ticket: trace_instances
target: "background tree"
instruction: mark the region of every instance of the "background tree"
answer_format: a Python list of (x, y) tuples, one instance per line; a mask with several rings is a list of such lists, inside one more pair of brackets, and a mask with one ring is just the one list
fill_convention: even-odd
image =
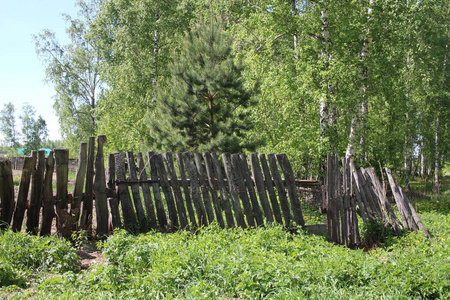
[(212, 19), (208, 22), (199, 22), (185, 37), (180, 47), (180, 52), (171, 67), (172, 77), (168, 90), (161, 90), (158, 96), (156, 113), (150, 115), (151, 121), (150, 132), (157, 148), (162, 150), (179, 151), (191, 150), (196, 151), (215, 151), (240, 152), (244, 149), (254, 149), (256, 144), (250, 140), (245, 138), (245, 133), (251, 126), (246, 108), (251, 104), (250, 99), (254, 91), (245, 88), (242, 76), (242, 68), (235, 61), (231, 46), (220, 24)]
[(46, 141), (48, 136), (48, 132), (45, 120), (41, 116), (35, 117), (36, 113), (35, 109), (30, 105), (26, 103), (22, 108), (22, 114), (20, 117), (22, 123), (21, 132), (22, 130), (23, 144), (24, 148), (26, 149), (25, 154), (29, 154), (33, 150), (37, 150)]
[(6, 146), (14, 148), (17, 148), (19, 144), (19, 138), (16, 126), (15, 107), (10, 101), (9, 103), (4, 104), (3, 108), (0, 112), (0, 129), (4, 137), (4, 141)]

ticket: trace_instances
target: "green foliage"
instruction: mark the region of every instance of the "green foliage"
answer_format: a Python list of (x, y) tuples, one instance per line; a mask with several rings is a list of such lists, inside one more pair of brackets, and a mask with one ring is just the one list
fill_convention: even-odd
[(10, 102), (5, 104), (0, 112), (0, 132), (3, 134), (4, 138), (5, 145), (9, 147), (16, 148), (18, 145), (19, 139), (17, 130), (16, 126), (15, 109), (14, 105)]
[(37, 150), (47, 140), (48, 132), (46, 123), (42, 116), (35, 117), (36, 112), (33, 106), (27, 103), (26, 102), (22, 108), (22, 113), (20, 117), (22, 124), (21, 130), (22, 132), (23, 145), (25, 149), (25, 154), (30, 154), (31, 150)]

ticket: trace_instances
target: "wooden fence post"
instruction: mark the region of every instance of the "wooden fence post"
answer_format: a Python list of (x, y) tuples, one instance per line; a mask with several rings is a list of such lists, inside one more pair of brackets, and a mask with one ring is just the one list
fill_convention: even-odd
[(82, 142), (84, 143), (80, 143), (78, 166), (75, 177), (75, 181), (73, 193), (73, 203), (71, 207), (72, 226), (72, 230), (78, 230), (79, 224), (81, 203), (83, 198), (83, 191), (84, 183), (86, 175), (87, 167), (87, 143)]
[(0, 164), (0, 201), (1, 207), (0, 205), (1, 210), (0, 219), (0, 229), (9, 227), (13, 214), (15, 204), (14, 199), (14, 186), (12, 173), (11, 162), (9, 161), (2, 161)]
[(36, 163), (36, 157), (30, 157), (25, 157), (22, 171), (17, 202), (14, 214), (12, 229), (17, 232), (21, 231), (24, 217), (27, 206), (27, 201), (31, 179), (32, 172), (34, 167)]
[(104, 162), (103, 145), (106, 141), (106, 135), (99, 135), (97, 138), (98, 147), (97, 145), (97, 153), (95, 161), (95, 175), (93, 187), (93, 191), (95, 195), (95, 202), (97, 225), (97, 235), (101, 237), (108, 235), (108, 221), (109, 215), (107, 203), (106, 186), (105, 169)]
[(59, 235), (65, 238), (69, 238), (72, 232), (71, 229), (71, 216), (68, 211), (68, 195), (67, 191), (68, 181), (68, 165), (69, 151), (66, 149), (55, 149), (56, 173), (56, 182), (57, 186), (56, 197), (55, 206), (56, 204), (56, 219), (57, 231)]
[(114, 154), (108, 154), (108, 168), (107, 177), (108, 197), (107, 199), (110, 207), (111, 213), (111, 218), (112, 228), (114, 229), (118, 228), (122, 228), (119, 209), (119, 203), (117, 195), (117, 190), (115, 180), (116, 177), (115, 172), (115, 161)]
[(55, 163), (53, 155), (53, 151), (50, 151), (46, 161), (46, 167), (44, 180), (43, 187), (43, 202), (42, 215), (40, 235), (42, 236), (51, 234), (51, 228), (54, 216), (55, 216), (54, 208), (53, 189), (52, 185), (53, 181), (54, 165)]
[(30, 200), (28, 209), (27, 214), (26, 231), (36, 236), (38, 232), (40, 210), (42, 202), (42, 197), (43, 185), (45, 166), (45, 151), (32, 151), (32, 155), (37, 155), (37, 164), (35, 167), (34, 172), (32, 172), (32, 178)]
[(85, 193), (83, 199), (83, 209), (81, 217), (80, 226), (81, 228), (90, 232), (92, 231), (92, 223), (93, 201), (93, 181), (95, 173), (94, 172), (95, 147), (95, 137), (89, 137), (88, 153), (87, 166), (86, 178), (85, 187)]

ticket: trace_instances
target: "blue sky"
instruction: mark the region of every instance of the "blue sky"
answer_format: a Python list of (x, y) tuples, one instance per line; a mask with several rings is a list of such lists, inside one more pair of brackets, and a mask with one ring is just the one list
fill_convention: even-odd
[(46, 120), (49, 131), (49, 138), (53, 140), (60, 139), (59, 126), (52, 107), (54, 91), (53, 87), (44, 82), (45, 72), (45, 66), (36, 55), (34, 43), (32, 36), (48, 29), (56, 33), (57, 39), (63, 44), (67, 43), (65, 30), (68, 25), (62, 16), (63, 12), (76, 18), (78, 9), (76, 5), (77, 0), (0, 0), (0, 109), (2, 109), (5, 103), (12, 102), (16, 109), (17, 127), (20, 125), (19, 117), (22, 105), (27, 102), (36, 108), (37, 115), (41, 115)]

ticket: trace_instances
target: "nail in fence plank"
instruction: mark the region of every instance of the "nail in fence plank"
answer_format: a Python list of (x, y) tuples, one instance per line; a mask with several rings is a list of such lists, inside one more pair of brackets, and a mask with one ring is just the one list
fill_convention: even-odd
[(280, 204), (283, 214), (286, 228), (291, 226), (291, 217), (289, 205), (286, 193), (281, 176), (278, 170), (275, 154), (269, 154), (268, 156), (269, 160), (269, 164), (272, 176), (273, 176), (273, 180), (278, 191), (278, 195)]
[(283, 172), (287, 189), (288, 191), (288, 195), (291, 201), (291, 205), (293, 212), (293, 217), (295, 222), (300, 226), (304, 227), (305, 223), (302, 211), (298, 193), (298, 189), (295, 182), (295, 178), (293, 172), (292, 167), (285, 153), (276, 155), (277, 160)]
[(107, 140), (105, 135), (99, 135), (97, 138), (97, 153), (95, 161), (95, 175), (93, 189), (95, 196), (96, 222), (97, 220), (97, 235), (101, 237), (108, 235), (108, 222), (109, 216), (107, 200), (106, 189), (106, 182), (104, 160), (103, 145)]
[(45, 151), (32, 151), (33, 155), (37, 155), (37, 163), (32, 173), (31, 186), (30, 200), (28, 209), (27, 214), (26, 231), (34, 235), (37, 235), (39, 226), (39, 222), (40, 210), (42, 202), (43, 180), (45, 168)]
[[(131, 186), (132, 196), (135, 209), (139, 226), (139, 232), (147, 232), (148, 230), (147, 226), (147, 222), (141, 198), (140, 193), (139, 183), (132, 183)], [(133, 152), (129, 151), (126, 153), (129, 173), (129, 177), (131, 181), (137, 182), (137, 170)]]
[[(143, 182), (141, 185), (142, 190), (144, 199), (144, 204), (146, 209), (147, 215), (147, 219), (150, 229), (156, 229), (157, 225), (155, 211), (151, 194), (150, 190), (150, 186), (147, 182)], [(139, 171), (139, 181), (148, 181), (147, 172), (145, 166), (145, 161), (141, 152), (137, 154), (137, 159)]]
[(116, 177), (115, 172), (115, 159), (114, 154), (108, 154), (108, 166), (107, 179), (106, 177), (107, 183), (107, 187), (110, 192), (107, 199), (108, 201), (111, 213), (111, 218), (112, 228), (114, 229), (118, 228), (122, 228), (119, 207), (119, 203), (117, 195), (117, 190), (115, 182)]
[(268, 200), (265, 186), (260, 165), (258, 159), (257, 154), (253, 152), (250, 156), (250, 163), (252, 171), (253, 177), (256, 187), (260, 202), (264, 212), (267, 223), (273, 223), (274, 219), (272, 213)]
[(195, 208), (197, 212), (197, 215), (199, 226), (208, 225), (207, 218), (204, 206), (203, 206), (201, 194), (197, 174), (196, 168), (192, 160), (190, 152), (184, 152), (182, 154), (187, 173), (190, 179), (190, 183), (191, 193)]
[(270, 199), (272, 209), (275, 219), (277, 223), (281, 224), (283, 223), (277, 197), (274, 188), (273, 180), (272, 179), (268, 165), (266, 157), (264, 154), (260, 154), (259, 159), (260, 157), (261, 166), (263, 171), (264, 177), (265, 187), (266, 185), (267, 189)]
[(248, 191), (248, 193), (250, 197), (250, 201), (252, 208), (253, 214), (255, 218), (258, 227), (259, 226), (263, 226), (264, 224), (262, 213), (257, 199), (253, 180), (252, 180), (249, 168), (245, 154), (240, 154), (239, 156), (242, 173), (245, 180), (246, 187)]
[(234, 172), (235, 179), (235, 183), (237, 186), (238, 191), (244, 210), (248, 226), (255, 227), (255, 221), (252, 207), (248, 196), (244, 178), (243, 175), (243, 170), (240, 159), (239, 154), (232, 154), (231, 157), (232, 168)]
[(92, 227), (92, 223), (93, 201), (93, 185), (94, 171), (95, 149), (95, 137), (89, 137), (88, 152), (87, 169), (86, 178), (85, 193), (83, 199), (83, 207), (80, 225), (81, 228), (91, 233)]
[(80, 211), (83, 195), (83, 189), (85, 182), (86, 175), (87, 169), (87, 143), (83, 142), (84, 143), (80, 143), (78, 166), (75, 177), (75, 181), (73, 193), (73, 203), (71, 207), (72, 223), (72, 230), (78, 230), (79, 221), (80, 217)]
[(173, 156), (171, 152), (167, 152), (163, 154), (167, 167), (168, 173), (170, 177), (170, 181), (173, 191), (175, 199), (176, 207), (178, 214), (180, 222), (180, 229), (188, 229), (188, 223), (187, 219), (186, 210), (180, 187), (179, 186), (174, 164), (173, 160)]
[(234, 219), (229, 200), (229, 193), (227, 190), (225, 181), (222, 172), (221, 166), (218, 159), (217, 155), (215, 153), (211, 153), (210, 155), (213, 168), (216, 176), (221, 198), (221, 202), (223, 206), (228, 227), (231, 228), (235, 227), (235, 224)]
[(181, 182), (181, 185), (183, 189), (185, 197), (185, 201), (189, 218), (190, 221), (192, 226), (197, 227), (197, 223), (196, 221), (195, 214), (192, 202), (189, 186), (189, 184), (186, 178), (186, 172), (184, 166), (183, 158), (181, 153), (177, 153), (176, 158), (179, 170)]
[(247, 227), (245, 223), (244, 217), (242, 211), (239, 196), (238, 188), (236, 184), (235, 178), (232, 167), (231, 157), (231, 153), (223, 153), (222, 158), (227, 179), (229, 190), (237, 224), (240, 227), (245, 228)]
[(126, 179), (125, 153), (121, 152), (114, 154), (115, 160), (115, 171), (118, 182), (118, 195), (119, 201), (121, 205), (124, 222), (125, 229), (132, 232), (136, 232), (139, 227), (136, 216), (130, 196), (129, 192), (128, 187), (124, 182)]
[(161, 154), (156, 154), (156, 160), (158, 171), (159, 178), (163, 192), (165, 196), (165, 199), (167, 206), (169, 217), (173, 229), (179, 229), (179, 224), (177, 211), (175, 205), (174, 198), (168, 181), (167, 174), (165, 168), (163, 159)]
[(46, 167), (43, 185), (43, 203), (42, 214), (41, 227), (40, 234), (41, 236), (50, 235), (51, 232), (52, 222), (55, 214), (54, 211), (53, 187), (52, 186), (54, 167), (55, 162), (53, 155), (53, 151), (50, 152), (46, 160)]
[(22, 226), (24, 217), (25, 211), (27, 207), (27, 200), (30, 186), (31, 178), (32, 171), (36, 164), (36, 156), (32, 157), (25, 157), (24, 160), (19, 189), (16, 207), (14, 213), (12, 228), (15, 232), (21, 231)]
[(213, 205), (218, 223), (221, 228), (225, 228), (221, 206), (222, 206), (220, 202), (217, 194), (218, 186), (216, 183), (210, 154), (208, 152), (204, 152), (202, 155), (205, 164), (206, 172), (211, 193)]
[(14, 198), (14, 188), (13, 177), (12, 172), (11, 161), (4, 161), (0, 163), (0, 202), (1, 206), (0, 223), (0, 229), (9, 227), (13, 215), (15, 203)]
[(194, 153), (194, 159), (197, 170), (197, 172), (200, 188), (202, 195), (204, 206), (208, 217), (209, 223), (211, 223), (215, 220), (214, 215), (210, 197), (206, 183), (204, 171), (202, 161), (202, 157), (200, 153)]
[(157, 215), (159, 223), (159, 227), (161, 231), (168, 231), (168, 227), (167, 218), (162, 199), (160, 191), (160, 186), (157, 182), (159, 178), (158, 177), (157, 160), (157, 156), (152, 152), (148, 152), (148, 159), (150, 167), (150, 171), (151, 179), (155, 183), (152, 183), (152, 188), (155, 201)]
[(67, 191), (68, 185), (68, 168), (69, 150), (65, 149), (55, 149), (56, 177), (56, 187), (57, 187), (55, 204), (56, 208), (56, 225), (59, 236), (66, 238), (70, 237), (72, 233), (71, 226), (72, 223), (70, 214), (68, 211), (68, 195)]

